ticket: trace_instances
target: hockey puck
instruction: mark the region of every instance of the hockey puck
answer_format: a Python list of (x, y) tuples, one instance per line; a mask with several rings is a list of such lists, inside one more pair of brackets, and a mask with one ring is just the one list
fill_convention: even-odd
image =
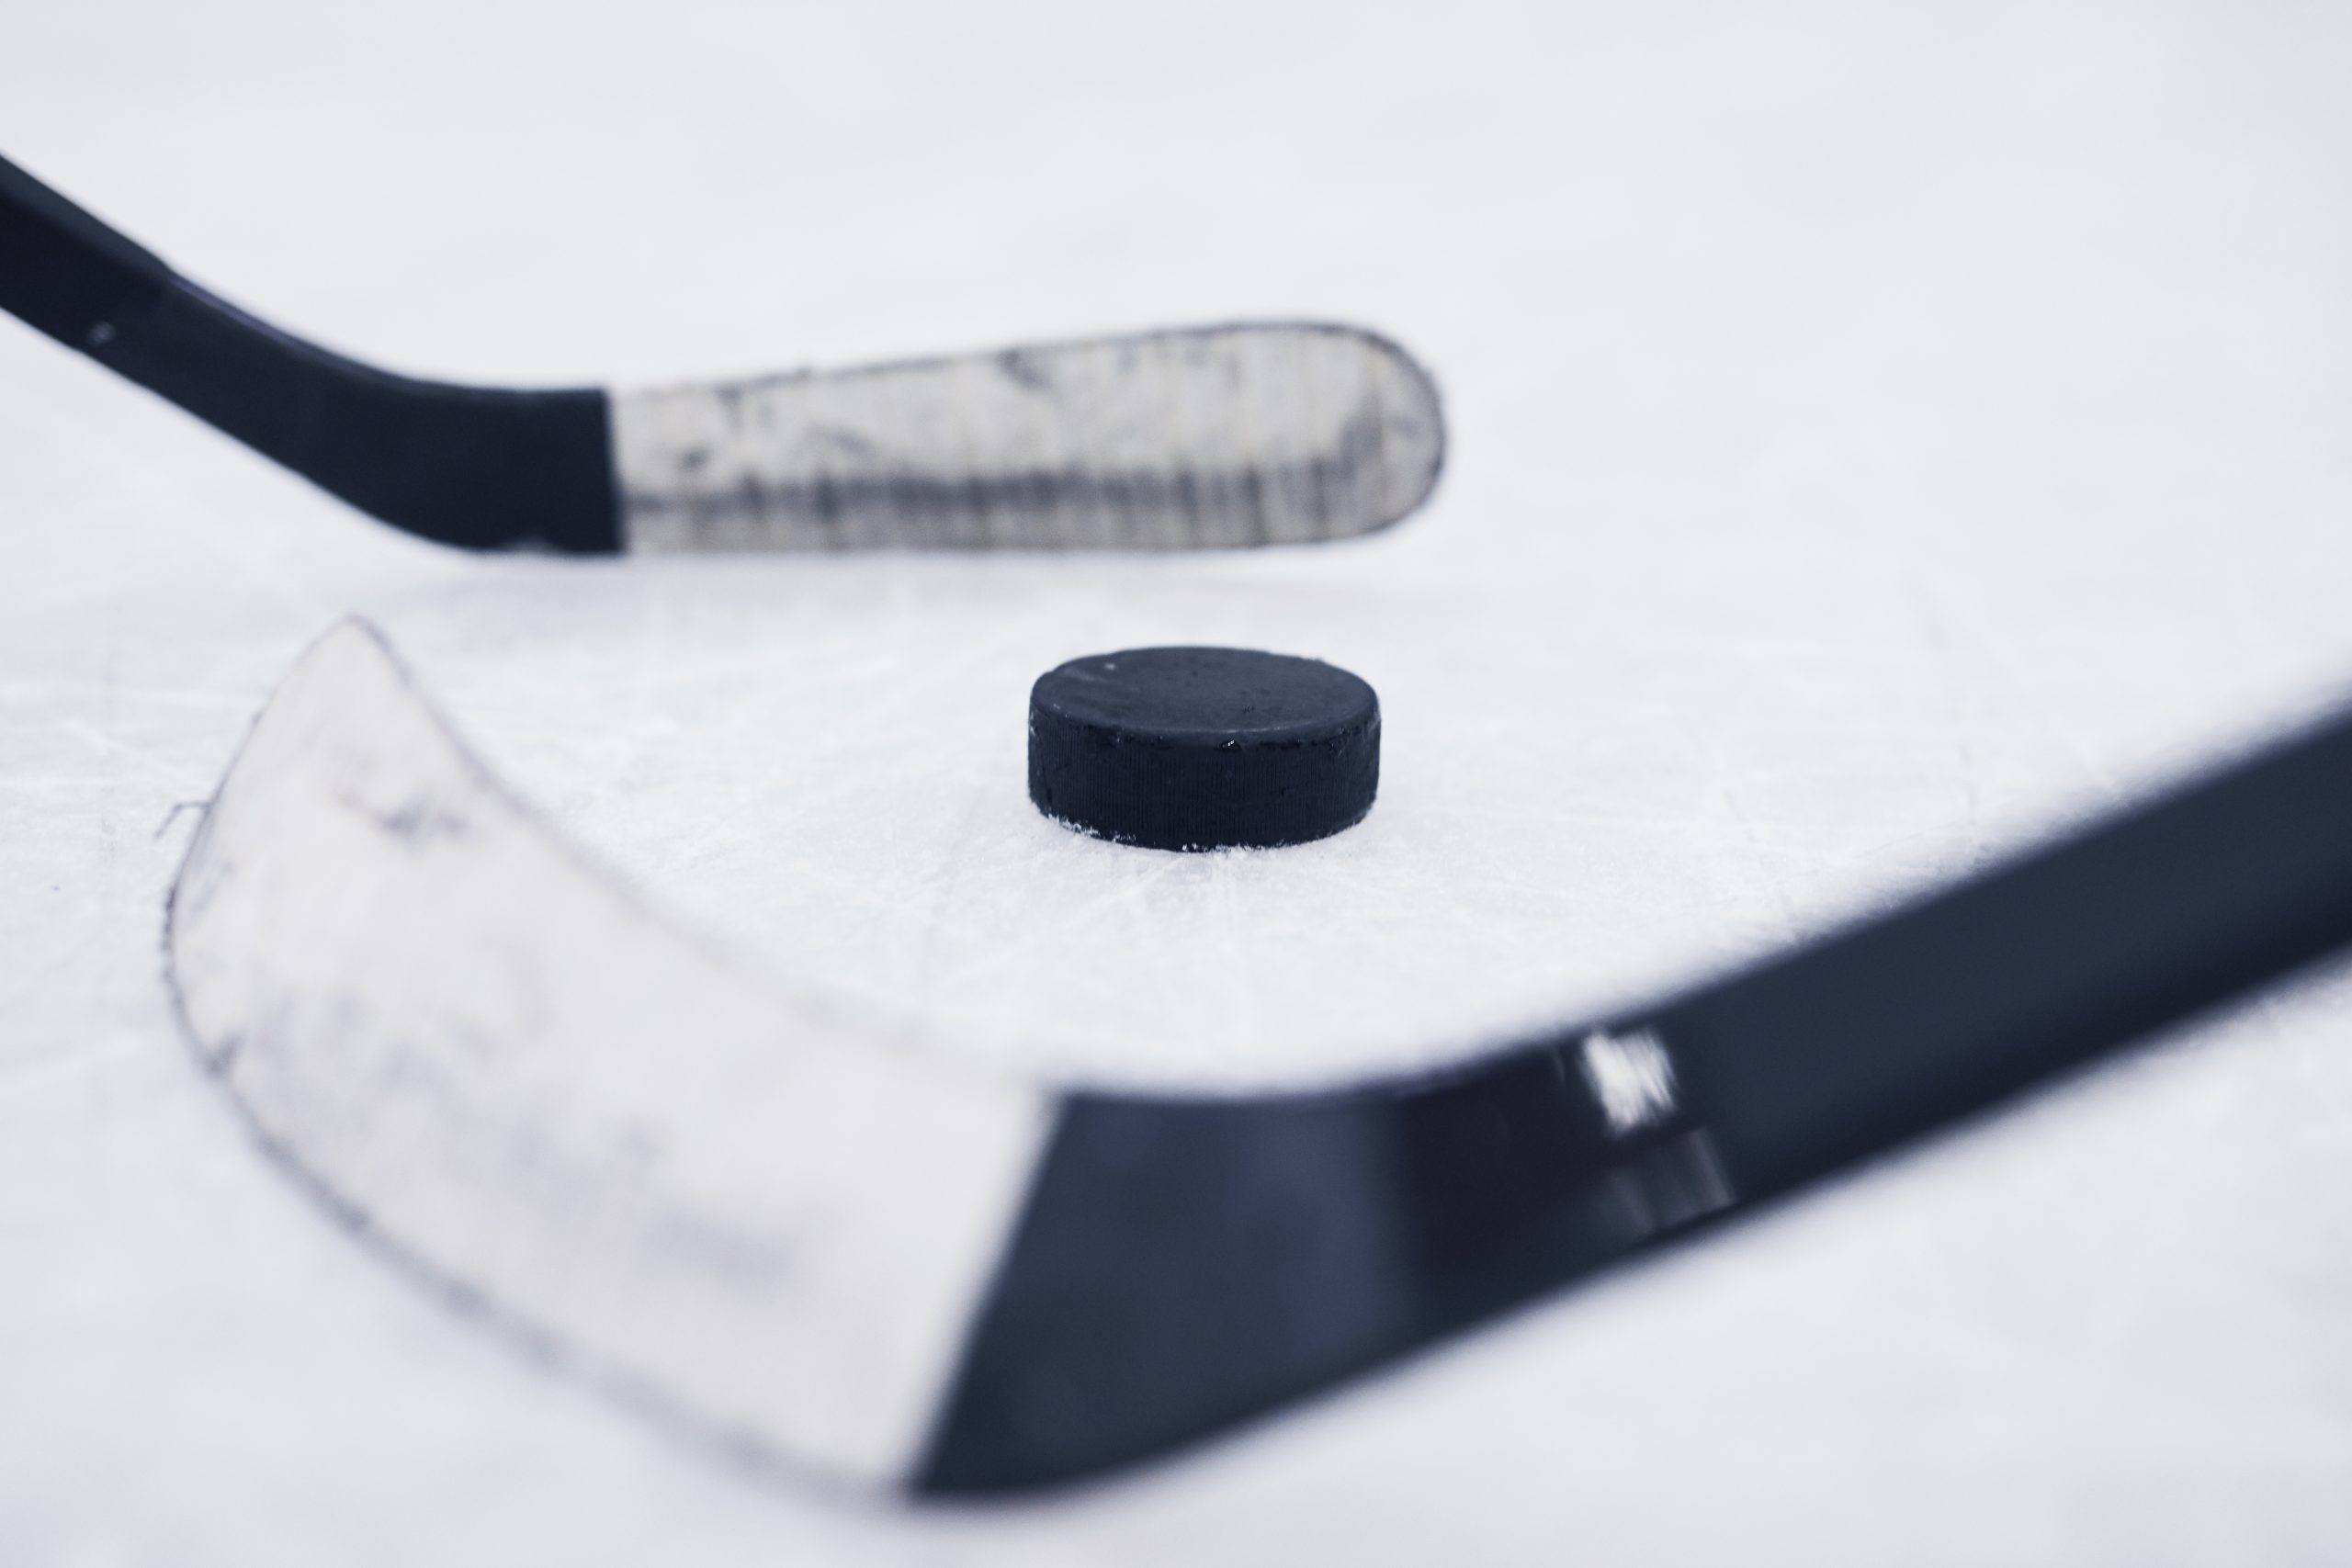
[(1360, 821), (1373, 806), (1378, 781), (1380, 719), (1377, 697), (1370, 684), (1345, 670), (1314, 660), (1234, 649), (1180, 647), (1135, 649), (1076, 659), (1044, 674), (1032, 688), (1029, 724), (1029, 791), (1040, 812), (1078, 830), (1125, 843), (1168, 851), (1295, 844), (1326, 837)]

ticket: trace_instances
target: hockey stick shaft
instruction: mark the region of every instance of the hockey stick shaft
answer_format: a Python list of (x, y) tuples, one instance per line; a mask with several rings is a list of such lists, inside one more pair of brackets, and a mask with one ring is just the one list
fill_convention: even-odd
[(439, 542), (482, 549), (527, 542), (567, 552), (602, 553), (619, 548), (605, 393), (593, 389), (526, 391), (457, 387), (395, 376), (328, 352), (250, 316), (182, 278), (162, 261), (16, 166), (0, 159), (0, 306), (376, 517)]
[(115, 335), (118, 319), (147, 309), (176, 278), (164, 262), (5, 159), (0, 158), (0, 304), (65, 345), (85, 351)]
[(2339, 720), (2039, 852), (1695, 996), (1660, 1014), (1656, 1026), (1692, 1086), (1693, 1114), (1709, 1124), (1745, 1192), (1774, 1191), (1978, 1108), (2122, 1043), (2202, 1011), (2352, 941), (2352, 722)]

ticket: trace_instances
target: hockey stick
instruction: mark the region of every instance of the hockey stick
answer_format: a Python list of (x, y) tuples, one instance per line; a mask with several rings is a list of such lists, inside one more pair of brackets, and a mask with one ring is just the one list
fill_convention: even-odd
[(458, 745), (371, 631), (351, 625), (324, 637), (272, 700), (228, 775), (177, 878), (167, 919), (169, 969), (190, 1038), (266, 1142), (350, 1221), (469, 1302), (734, 1449), (870, 1488), (966, 1495), (1055, 1483), (1153, 1455), (1442, 1338), (1664, 1236), (1805, 1182), (2297, 968), (2352, 938), (2352, 718), (2333, 723), (1893, 913), (1606, 1027), (1571, 1030), (1443, 1077), (1314, 1095), (1177, 1100), (1063, 1091), (960, 1071), (770, 998), (666, 927), (543, 829)]
[(470, 548), (536, 547), (577, 553), (760, 548), (1200, 547), (1309, 542), (1362, 534), (1398, 521), (1429, 493), (1443, 456), (1442, 417), (1428, 375), (1393, 343), (1353, 328), (1309, 323), (1250, 324), (1160, 332), (956, 357), (640, 391), (500, 389), (445, 385), (397, 376), (314, 346), (215, 298), (24, 172), (0, 159), (0, 306), (381, 520), (425, 538)]

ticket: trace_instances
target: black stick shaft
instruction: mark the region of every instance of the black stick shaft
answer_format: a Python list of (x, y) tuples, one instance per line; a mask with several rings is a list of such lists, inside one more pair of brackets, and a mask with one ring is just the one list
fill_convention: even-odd
[(476, 549), (533, 544), (568, 552), (605, 553), (620, 547), (605, 396), (600, 389), (514, 390), (459, 387), (392, 375), (320, 348), (237, 310), (175, 275), (164, 262), (6, 160), (0, 160), (0, 307), (373, 515), (421, 536)]
[(69, 347), (86, 352), (113, 335), (117, 320), (148, 307), (176, 279), (161, 260), (6, 160), (0, 158), (0, 305)]
[(2352, 722), (2340, 721), (1962, 886), (1703, 991), (1659, 1014), (1657, 1025), (1742, 1191), (1751, 1196), (1783, 1187), (1976, 1108), (2137, 1036), (2208, 1009), (2352, 940)]

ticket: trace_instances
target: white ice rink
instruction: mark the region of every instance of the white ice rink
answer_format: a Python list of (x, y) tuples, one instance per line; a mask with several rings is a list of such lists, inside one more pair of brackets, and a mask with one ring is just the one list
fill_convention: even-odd
[[(2324, 6), (833, 5), (11, 4), (0, 25), (0, 150), (228, 297), (339, 348), (406, 371), (496, 383), (626, 385), (1249, 317), (1351, 319), (1403, 340), (1444, 387), (1453, 445), (1433, 503), (1373, 541), (1248, 556), (469, 558), (395, 536), (8, 318), (0, 334), (0, 1564), (251, 1568), (322, 1564), (2322, 1563), (2352, 1554), (2352, 968), (2339, 966), (1669, 1257), (1620, 1272), (1403, 1369), (1107, 1487), (977, 1515), (858, 1507), (730, 1465), (516, 1353), (358, 1246), (262, 1156), (175, 1030), (159, 977), (160, 904), (203, 801), (277, 678), (338, 616), (377, 620), (495, 768), (657, 905), (754, 971), (945, 1051), (1101, 1083), (1306, 1083), (1441, 1061), (1702, 975), (1954, 874), (2352, 694), (2352, 9)], [(1070, 656), (1157, 642), (1225, 642), (1329, 658), (1373, 682), (1386, 713), (1382, 799), (1359, 829), (1285, 852), (1176, 858), (1078, 839), (1035, 814), (1021, 778), (1027, 684)]]

